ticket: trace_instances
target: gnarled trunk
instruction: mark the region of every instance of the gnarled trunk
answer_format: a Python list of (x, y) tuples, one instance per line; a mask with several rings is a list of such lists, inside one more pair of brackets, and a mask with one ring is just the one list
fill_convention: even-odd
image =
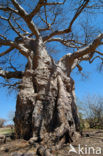
[(38, 39), (38, 40), (34, 42), (34, 51), (30, 53), (32, 54), (28, 63), (25, 70), (25, 73), (20, 86), (20, 90), (17, 99), (16, 111), (15, 118), (15, 122), (16, 134), (18, 138), (30, 139), (31, 137), (36, 138), (33, 140), (43, 142), (46, 144), (52, 144), (52, 145), (57, 143), (57, 145), (60, 140), (63, 140), (63, 144), (65, 142), (71, 142), (73, 136), (76, 131), (79, 131), (79, 123), (76, 105), (75, 104), (74, 87), (74, 83), (71, 77), (66, 75), (63, 70), (61, 66), (59, 64), (55, 64), (53, 60), (48, 54), (42, 41), (42, 39)]

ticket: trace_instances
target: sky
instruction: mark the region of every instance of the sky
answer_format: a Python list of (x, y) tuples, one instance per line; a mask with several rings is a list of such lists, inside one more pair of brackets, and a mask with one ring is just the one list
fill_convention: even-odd
[[(75, 82), (75, 89), (76, 97), (77, 97), (81, 100), (83, 100), (88, 94), (92, 95), (96, 95), (101, 96), (103, 97), (103, 71), (99, 72), (98, 72), (97, 68), (99, 63), (98, 64), (98, 60), (97, 60), (92, 64), (90, 64), (86, 62), (84, 62), (81, 64), (83, 68), (83, 72), (85, 75), (85, 77), (84, 77), (76, 70), (73, 71), (72, 75), (71, 75)], [(8, 115), (10, 111), (15, 111), (16, 103), (16, 98), (17, 94), (14, 92), (13, 91), (10, 95), (7, 88), (2, 88), (1, 86), (0, 91), (0, 118), (3, 118), (8, 120)], [(62, 45), (61, 47), (58, 47), (62, 50), (56, 54), (51, 54), (54, 59), (57, 60), (61, 58), (64, 54), (63, 49)], [(103, 25), (101, 23), (103, 20), (103, 18), (101, 18), (101, 15), (99, 15), (96, 20), (98, 24), (99, 27), (102, 27)], [(94, 20), (94, 24), (96, 24), (95, 22)], [(55, 43), (54, 45), (56, 46)]]

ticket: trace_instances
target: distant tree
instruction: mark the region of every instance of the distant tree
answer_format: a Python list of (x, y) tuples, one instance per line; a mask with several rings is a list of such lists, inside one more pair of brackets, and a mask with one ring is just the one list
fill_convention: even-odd
[(86, 96), (81, 100), (78, 99), (77, 102), (80, 118), (80, 122), (82, 127), (86, 127), (85, 126), (86, 121), (88, 123), (90, 128), (103, 128), (103, 97), (98, 96), (94, 95), (90, 96), (92, 95), (87, 95), (89, 96)]
[(89, 103), (87, 103), (88, 107), (88, 115), (87, 120), (90, 126), (90, 128), (102, 128), (103, 130), (103, 98), (101, 97), (96, 97), (92, 96), (91, 98), (90, 96), (87, 102)]
[(80, 126), (81, 134), (82, 132), (85, 127), (85, 110), (83, 106), (83, 101), (81, 101), (77, 96), (76, 99), (76, 104), (78, 109), (78, 113), (80, 122)]
[(9, 122), (14, 123), (15, 112), (13, 111), (9, 111), (8, 116), (8, 121), (11, 121)]
[(5, 119), (0, 118), (0, 127), (1, 129), (4, 125), (6, 121)]

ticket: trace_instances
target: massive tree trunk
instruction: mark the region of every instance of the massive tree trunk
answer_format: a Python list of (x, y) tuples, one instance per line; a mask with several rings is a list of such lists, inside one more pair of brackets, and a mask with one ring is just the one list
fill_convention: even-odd
[(15, 124), (16, 134), (18, 138), (31, 139), (29, 138), (33, 137), (35, 141), (39, 141), (47, 143), (53, 144), (57, 144), (60, 142), (59, 141), (63, 140), (63, 143), (71, 142), (74, 135), (76, 131), (79, 131), (79, 122), (76, 104), (75, 105), (74, 83), (74, 82), (70, 76), (70, 68), (72, 68), (68, 66), (68, 74), (65, 73), (60, 62), (56, 64), (53, 60), (48, 54), (44, 45), (41, 38), (39, 38), (39, 39), (33, 42), (32, 45), (32, 50), (34, 45), (34, 50), (32, 51), (27, 65), (25, 71), (24, 76), (22, 80), (20, 87), (19, 85), (20, 90), (17, 99), (15, 119)]

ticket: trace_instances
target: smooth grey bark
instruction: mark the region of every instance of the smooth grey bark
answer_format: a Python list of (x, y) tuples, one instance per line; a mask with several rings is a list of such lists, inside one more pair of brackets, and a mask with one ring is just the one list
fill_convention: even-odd
[[(30, 57), (24, 73), (24, 75), (20, 87), (19, 85), (20, 90), (17, 99), (15, 118), (14, 121), (15, 121), (15, 125), (16, 135), (18, 138), (30, 139), (31, 137), (34, 138), (34, 141), (40, 141), (45, 144), (51, 145), (53, 146), (57, 144), (61, 141), (63, 143), (71, 142), (75, 132), (80, 130), (79, 127), (79, 122), (77, 108), (75, 102), (74, 86), (74, 82), (70, 76), (70, 73), (66, 74), (65, 70), (60, 61), (56, 64), (53, 60), (48, 54), (41, 38), (38, 39), (33, 41), (32, 44), (32, 50), (30, 50)], [(72, 65), (68, 66), (68, 71), (71, 71), (71, 66)]]

